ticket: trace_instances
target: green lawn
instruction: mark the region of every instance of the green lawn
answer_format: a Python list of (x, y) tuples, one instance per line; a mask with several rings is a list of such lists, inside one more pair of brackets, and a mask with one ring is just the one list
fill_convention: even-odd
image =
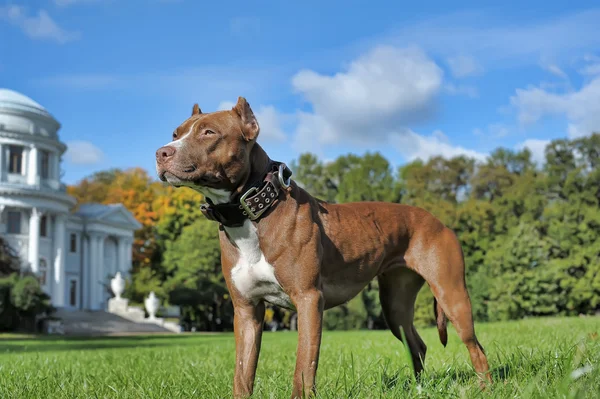
[[(495, 382), (488, 392), (480, 392), (464, 346), (451, 326), (448, 348), (444, 349), (439, 342), (436, 329), (419, 329), (428, 347), (425, 375), (418, 384), (411, 377), (403, 347), (388, 331), (324, 332), (317, 384), (320, 397), (329, 398), (473, 397), (532, 398), (600, 397), (600, 317), (536, 319), (505, 323), (477, 324), (478, 335), (487, 352)], [(216, 335), (177, 335), (82, 339), (28, 338), (16, 336), (0, 336), (0, 398), (74, 398), (78, 397), (111, 398), (219, 398), (230, 397), (234, 358), (234, 343), (232, 334)], [(295, 358), (296, 334), (291, 332), (266, 333), (258, 367), (255, 396), (261, 398), (285, 398), (289, 396)]]

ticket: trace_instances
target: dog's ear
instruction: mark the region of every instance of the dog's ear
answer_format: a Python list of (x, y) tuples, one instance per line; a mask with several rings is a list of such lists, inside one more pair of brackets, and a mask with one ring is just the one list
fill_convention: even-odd
[(242, 133), (244, 138), (248, 141), (256, 140), (258, 136), (260, 129), (257, 119), (256, 119), (250, 106), (244, 97), (239, 97), (236, 105), (232, 109), (240, 118), (242, 122)]
[(202, 114), (202, 112), (198, 104), (194, 104), (192, 112), (192, 116), (200, 114)]

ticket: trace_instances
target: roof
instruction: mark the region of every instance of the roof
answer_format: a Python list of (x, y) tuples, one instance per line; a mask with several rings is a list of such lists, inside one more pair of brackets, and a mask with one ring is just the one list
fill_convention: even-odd
[(88, 221), (96, 221), (102, 223), (125, 225), (127, 225), (133, 229), (138, 229), (142, 227), (140, 223), (135, 218), (130, 211), (129, 211), (121, 204), (111, 204), (88, 203), (84, 204), (81, 204), (75, 215), (80, 217)]
[(45, 108), (35, 101), (28, 97), (22, 94), (12, 90), (3, 88), (0, 88), (0, 108), (24, 111), (27, 111), (35, 113), (46, 116), (50, 116), (49, 112)]

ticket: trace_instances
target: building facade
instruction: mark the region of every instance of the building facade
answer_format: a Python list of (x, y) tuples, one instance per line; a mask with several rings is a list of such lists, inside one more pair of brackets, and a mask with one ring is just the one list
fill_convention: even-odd
[(0, 89), (0, 233), (20, 255), (23, 266), (37, 275), (44, 290), (51, 296), (53, 305), (59, 308), (96, 310), (105, 309), (110, 293), (110, 280), (118, 270), (125, 277), (131, 268), (131, 257), (134, 231), (142, 226), (122, 204), (83, 204), (77, 207), (76, 200), (67, 194), (65, 185), (61, 183), (61, 158), (67, 147), (60, 141), (58, 135), (60, 124), (51, 114), (40, 105), (26, 96), (8, 89)]

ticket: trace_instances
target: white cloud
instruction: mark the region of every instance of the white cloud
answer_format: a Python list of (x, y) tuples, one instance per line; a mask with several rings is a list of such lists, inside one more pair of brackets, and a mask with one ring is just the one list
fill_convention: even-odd
[(229, 110), (235, 107), (236, 103), (228, 101), (223, 101), (218, 105), (217, 110), (220, 111)]
[(546, 146), (550, 143), (550, 140), (528, 139), (523, 142), (516, 145), (516, 149), (519, 150), (526, 148), (530, 150), (532, 154), (532, 160), (538, 164), (538, 166), (542, 166), (545, 162), (545, 150)]
[(596, 63), (598, 64), (593, 64), (587, 65), (580, 70), (581, 75), (600, 75), (600, 63)]
[(463, 78), (469, 76), (475, 75), (481, 73), (483, 69), (479, 63), (471, 56), (462, 54), (456, 56), (450, 57), (446, 60), (453, 76), (457, 78)]
[(503, 124), (497, 123), (491, 123), (487, 127), (483, 129), (479, 128), (474, 128), (473, 133), (477, 136), (485, 136), (495, 138), (501, 138), (507, 136), (510, 132), (509, 128)]
[(572, 90), (572, 86), (568, 80), (562, 80), (560, 81), (541, 81), (539, 84), (539, 88), (550, 91), (571, 90)]
[(261, 139), (265, 140), (280, 141), (284, 141), (286, 137), (281, 127), (282, 121), (282, 117), (273, 106), (262, 106), (258, 108), (255, 116), (259, 122)]
[[(327, 119), (320, 115), (316, 114), (299, 111), (297, 115), (297, 124), (293, 143), (293, 147), (299, 152), (311, 152), (321, 156), (323, 152), (323, 146), (339, 143), (340, 139), (337, 130), (331, 125)], [(365, 131), (365, 141), (369, 139), (369, 133)]]
[(444, 85), (444, 91), (451, 95), (464, 95), (471, 98), (479, 98), (479, 93), (477, 88), (473, 86), (465, 85), (456, 85), (452, 83), (448, 83)]
[(67, 142), (67, 149), (65, 157), (68, 162), (75, 165), (92, 165), (100, 163), (105, 158), (102, 150), (89, 141), (83, 141), (78, 140)]
[(443, 132), (437, 130), (428, 136), (418, 134), (411, 130), (400, 133), (393, 134), (390, 138), (392, 144), (409, 162), (418, 159), (425, 161), (437, 155), (449, 158), (462, 155), (474, 158), (482, 162), (487, 156), (487, 154), (482, 153), (459, 146), (455, 146), (449, 143), (448, 139)]
[(295, 134), (295, 148), (300, 152), (308, 151), (320, 154), (325, 146), (343, 143), (347, 145), (355, 144), (392, 146), (409, 161), (419, 158), (425, 160), (437, 155), (448, 157), (464, 155), (480, 160), (485, 159), (486, 155), (460, 146), (452, 145), (440, 130), (428, 136), (418, 134), (406, 127), (412, 123), (429, 119), (435, 113), (437, 99), (442, 89), (451, 94), (461, 94), (474, 97), (478, 94), (476, 88), (451, 84), (443, 85), (443, 71), (425, 53), (415, 47), (402, 49), (386, 46), (379, 46), (351, 62), (347, 69), (331, 76), (319, 74), (313, 71), (302, 71), (295, 75), (292, 82), (296, 91), (302, 94), (312, 106), (313, 112), (300, 111), (296, 114), (298, 122)]
[(563, 93), (552, 93), (538, 87), (530, 87), (526, 89), (517, 89), (515, 95), (510, 98), (511, 105), (515, 107), (518, 113), (518, 119), (523, 126), (535, 123), (548, 116), (565, 116), (568, 121), (568, 133), (570, 138), (585, 136), (600, 130), (600, 112), (598, 112), (598, 104), (600, 104), (600, 76), (585, 84), (579, 91), (571, 91)]
[(384, 41), (390, 44), (402, 46), (412, 42), (429, 52), (446, 58), (454, 57), (458, 54), (467, 54), (472, 57), (487, 70), (500, 68), (509, 65), (536, 65), (543, 59), (554, 59), (558, 65), (580, 55), (584, 52), (597, 50), (600, 45), (600, 8), (583, 11), (564, 13), (555, 18), (533, 19), (529, 22), (517, 21), (509, 21), (497, 18), (494, 14), (486, 12), (459, 12), (436, 17), (432, 17), (406, 25), (383, 38), (377, 38), (378, 42)]
[(43, 10), (39, 10), (37, 15), (29, 15), (25, 7), (12, 5), (8, 6), (0, 7), (0, 20), (4, 20), (18, 27), (29, 37), (33, 39), (41, 40), (45, 39), (54, 41), (58, 43), (63, 44), (80, 38), (80, 32), (70, 32), (62, 28), (49, 16), (47, 12)]
[(357, 142), (362, 142), (386, 136), (390, 131), (409, 123), (428, 119), (435, 110), (436, 100), (442, 86), (443, 71), (420, 50), (415, 48), (402, 49), (386, 46), (379, 46), (350, 63), (347, 69), (332, 76), (320, 74), (310, 70), (302, 70), (293, 77), (292, 82), (295, 91), (302, 94), (312, 105), (313, 113), (300, 113), (297, 137), (300, 141), (336, 143), (341, 139)]
[[(266, 141), (281, 141), (285, 140), (285, 134), (282, 128), (282, 120), (286, 117), (277, 112), (277, 110), (272, 106), (260, 106), (255, 109), (252, 107), (260, 127), (259, 142)], [(224, 101), (219, 104), (217, 110), (229, 110), (236, 106), (234, 102)]]
[(565, 79), (568, 79), (568, 76), (558, 65), (554, 64), (550, 64), (542, 66), (546, 69), (546, 70), (558, 77)]

